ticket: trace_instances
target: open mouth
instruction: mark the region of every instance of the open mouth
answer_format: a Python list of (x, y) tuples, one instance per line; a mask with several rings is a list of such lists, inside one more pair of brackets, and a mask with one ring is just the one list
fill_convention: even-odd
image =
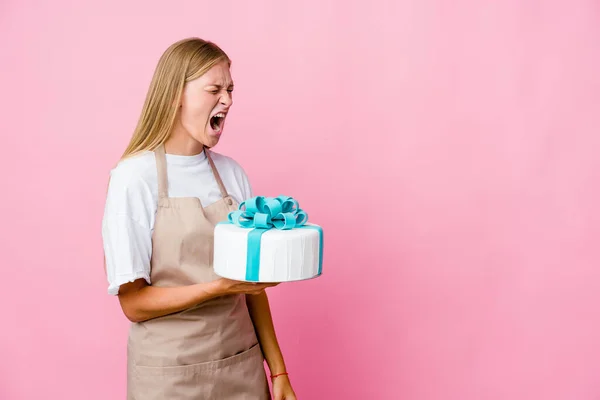
[(224, 122), (226, 113), (219, 113), (210, 118), (210, 123), (211, 127), (215, 132), (220, 133), (222, 129)]

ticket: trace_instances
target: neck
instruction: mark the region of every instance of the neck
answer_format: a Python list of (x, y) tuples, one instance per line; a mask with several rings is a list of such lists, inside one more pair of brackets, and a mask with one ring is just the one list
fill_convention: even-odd
[(188, 134), (184, 127), (177, 123), (165, 143), (165, 152), (169, 154), (178, 155), (191, 156), (199, 154), (203, 151), (204, 145), (193, 138)]

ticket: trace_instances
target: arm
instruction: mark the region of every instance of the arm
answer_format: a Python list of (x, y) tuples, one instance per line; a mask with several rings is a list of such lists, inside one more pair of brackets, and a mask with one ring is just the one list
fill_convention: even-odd
[(249, 312), (255, 328), (256, 333), (266, 360), (272, 375), (278, 374), (286, 371), (284, 360), (277, 340), (270, 310), (268, 298), (265, 291), (257, 295), (246, 295)]
[(264, 355), (272, 375), (279, 375), (273, 381), (273, 395), (275, 400), (296, 400), (295, 394), (287, 375), (280, 375), (279, 374), (287, 372), (283, 357), (276, 337), (267, 295), (264, 291), (258, 294), (250, 294), (246, 295), (249, 312), (252, 320)]
[(272, 375), (278, 375), (276, 378), (273, 378), (273, 394), (275, 400), (295, 400), (296, 397), (287, 374), (283, 375), (278, 374), (287, 373), (286, 368), (282, 354), (276, 337), (267, 295), (264, 291), (258, 294), (250, 294), (246, 296), (249, 311), (263, 352)]
[(139, 279), (133, 282), (121, 285), (118, 297), (124, 313), (131, 322), (140, 322), (181, 311), (211, 299), (224, 295), (240, 293), (259, 293), (272, 284), (258, 284), (234, 281), (222, 278), (212, 282), (176, 287), (155, 287), (147, 284), (144, 279)]
[(140, 279), (133, 282), (124, 284), (120, 288), (118, 297), (123, 311), (127, 318), (133, 322), (139, 322), (181, 311), (203, 302), (219, 296), (219, 289), (216, 282), (206, 283), (177, 287), (156, 287), (148, 285), (144, 279)]

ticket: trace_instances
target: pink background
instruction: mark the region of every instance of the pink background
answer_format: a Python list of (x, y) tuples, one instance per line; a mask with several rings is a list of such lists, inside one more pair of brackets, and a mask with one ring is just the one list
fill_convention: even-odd
[(106, 294), (100, 228), (108, 172), (123, 150), (135, 125), (156, 60), (168, 45), (181, 38), (195, 35), (218, 42), (234, 59), (235, 105), (218, 151), (234, 157), (246, 168), (258, 195), (293, 195), (327, 234), (323, 278), (274, 288), (270, 293), (277, 331), (299, 399), (522, 400), (592, 400), (600, 398), (600, 160), (600, 7), (598, 1), (355, 1), (253, 2), (157, 1), (3, 1), (0, 5), (0, 131), (5, 142), (0, 160), (3, 220), (0, 228), (2, 287), (0, 291), (0, 399), (124, 399), (126, 323), (115, 298)]

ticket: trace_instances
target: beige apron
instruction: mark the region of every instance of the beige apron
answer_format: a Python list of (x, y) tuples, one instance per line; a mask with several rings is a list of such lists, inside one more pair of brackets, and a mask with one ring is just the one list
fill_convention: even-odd
[[(263, 364), (263, 355), (246, 305), (245, 294), (224, 296), (207, 301), (184, 311), (138, 323), (133, 323), (130, 330), (128, 345), (128, 400), (227, 399), (270, 399), (269, 390)], [(158, 205), (152, 242), (151, 273), (152, 285), (159, 287), (172, 287), (213, 281), (219, 278), (213, 271), (213, 234), (215, 223), (226, 220), (229, 212), (237, 209), (238, 205), (233, 198), (228, 195), (207, 149), (205, 152), (222, 195), (222, 199), (204, 208), (199, 199), (194, 197), (180, 198), (169, 198), (164, 145), (155, 150), (158, 179)]]

